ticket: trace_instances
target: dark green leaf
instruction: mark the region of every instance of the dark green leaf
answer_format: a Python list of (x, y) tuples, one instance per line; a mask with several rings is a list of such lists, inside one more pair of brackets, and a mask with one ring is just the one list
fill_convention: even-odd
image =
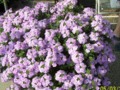
[(40, 48), (41, 47), (37, 46), (35, 47), (38, 52), (40, 49)]
[(38, 56), (38, 58), (37, 56), (35, 60), (39, 62), (45, 60), (45, 57), (43, 56)]
[(90, 69), (87, 69), (86, 72), (88, 74), (92, 73), (91, 72)]
[(12, 74), (11, 72), (8, 76), (9, 78), (13, 78), (14, 76), (13, 72)]
[(0, 28), (0, 34), (5, 30), (2, 28)]
[(20, 57), (25, 57), (26, 55), (26, 51), (22, 50), (17, 50), (16, 53), (17, 56)]

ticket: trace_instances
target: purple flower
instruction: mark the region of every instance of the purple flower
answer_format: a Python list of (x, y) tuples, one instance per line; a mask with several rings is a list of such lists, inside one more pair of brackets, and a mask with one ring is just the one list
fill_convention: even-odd
[(86, 43), (86, 51), (85, 49), (86, 53), (90, 53), (90, 51), (94, 49), (94, 46), (88, 43), (87, 45)]
[(17, 90), (21, 90), (21, 87), (19, 85), (16, 84), (10, 85), (10, 87), (5, 90), (11, 90), (12, 89)]
[(53, 86), (53, 85), (52, 81), (51, 83), (52, 77), (49, 75), (46, 74), (41, 77), (41, 82), (43, 87)]
[(42, 73), (48, 73), (48, 72), (50, 68), (50, 67), (45, 64), (45, 62), (40, 62), (40, 65), (37, 67), (39, 67), (39, 71)]
[(62, 70), (59, 70), (55, 75), (55, 79), (60, 82), (64, 82), (66, 79), (66, 72)]
[(99, 33), (97, 33), (91, 32), (90, 36), (90, 40), (93, 41), (97, 41), (99, 38)]
[(5, 55), (7, 51), (7, 48), (6, 47), (1, 45), (0, 48), (0, 55)]
[(102, 75), (103, 77), (107, 72), (107, 70), (103, 67), (99, 67), (98, 69), (98, 73)]
[(24, 88), (28, 88), (30, 84), (30, 80), (26, 78), (22, 77), (15, 77), (14, 80), (15, 83), (22, 86)]
[(103, 85), (108, 86), (111, 84), (111, 83), (108, 78), (104, 78), (103, 82), (102, 80)]
[(83, 81), (83, 77), (80, 75), (77, 75), (73, 76), (73, 77), (71, 81), (76, 87), (82, 85)]
[(77, 26), (75, 28), (74, 26), (72, 31), (75, 35), (76, 32), (82, 32), (82, 28)]
[(85, 70), (86, 66), (84, 63), (79, 63), (81, 64), (76, 64), (75, 67), (75, 71), (78, 73), (85, 73), (86, 68)]
[(14, 46), (15, 49), (18, 50), (23, 50), (28, 48), (28, 45), (26, 43), (20, 42), (19, 41), (17, 42), (16, 43)]
[(78, 36), (78, 42), (81, 44), (85, 44), (87, 42), (88, 36), (84, 33), (80, 34)]
[(84, 59), (84, 57), (82, 53), (74, 52), (72, 56), (71, 57), (72, 61), (77, 64), (77, 63), (80, 64)]
[(93, 16), (94, 14), (94, 10), (90, 8), (86, 8), (82, 11), (89, 16)]
[(28, 59), (32, 59), (37, 57), (37, 51), (34, 49), (30, 49), (27, 51), (27, 55), (26, 55)]
[(17, 31), (12, 31), (10, 35), (11, 37), (11, 39), (20, 39), (20, 38), (22, 34), (21, 32)]
[(35, 9), (40, 10), (43, 12), (43, 13), (48, 11), (48, 3), (39, 2), (41, 3), (37, 3), (37, 6), (36, 4)]
[(8, 38), (7, 33), (2, 32), (0, 35), (0, 43), (7, 42), (8, 40)]
[[(82, 13), (78, 12), (74, 12), (73, 8), (76, 8), (77, 0), (61, 0), (54, 5), (51, 5), (48, 3), (41, 2), (35, 5), (35, 7), (31, 8), (27, 6), (14, 12), (13, 13), (11, 9), (5, 12), (5, 14), (0, 16), (0, 61), (1, 81), (5, 82), (11, 80), (12, 80), (14, 85), (9, 87), (8, 90), (14, 89), (17, 90), (30, 89), (41, 90), (67, 90), (71, 89), (78, 90), (82, 90), (86, 89), (88, 90), (94, 88), (97, 90), (99, 90), (101, 86), (107, 86), (110, 84), (109, 80), (105, 76), (109, 69), (109, 63), (115, 62), (115, 56), (109, 42), (113, 37), (113, 32), (111, 29), (110, 23), (106, 20), (105, 21), (101, 15), (96, 15), (94, 10), (90, 8), (85, 8)], [(84, 89), (84, 83), (87, 86)]]

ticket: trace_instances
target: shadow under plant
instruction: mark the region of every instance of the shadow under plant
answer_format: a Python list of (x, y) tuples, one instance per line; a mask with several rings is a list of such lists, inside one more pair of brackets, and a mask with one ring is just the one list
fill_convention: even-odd
[(116, 56), (116, 61), (110, 65), (110, 70), (107, 75), (108, 75), (109, 78), (111, 82), (111, 86), (120, 86), (120, 42), (115, 45), (113, 47), (114, 52)]

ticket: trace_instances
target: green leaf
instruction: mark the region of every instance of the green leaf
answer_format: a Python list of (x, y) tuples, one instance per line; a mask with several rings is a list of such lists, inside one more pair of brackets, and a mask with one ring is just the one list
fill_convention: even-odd
[(53, 63), (53, 61), (50, 61), (50, 65), (54, 64)]
[(29, 90), (26, 88), (22, 88), (22, 90)]
[(95, 85), (95, 83), (96, 82), (92, 81), (92, 85)]
[(44, 40), (45, 36), (44, 33), (45, 35), (45, 31), (46, 30), (42, 29), (40, 34), (40, 38), (41, 36)]
[(18, 50), (15, 52), (18, 57), (25, 57), (26, 55), (26, 51), (22, 50)]
[(78, 12), (82, 11), (83, 7), (84, 8), (82, 4), (78, 5), (76, 5), (73, 9), (74, 14), (75, 13), (80, 13)]
[(61, 38), (61, 34), (57, 33), (55, 37), (54, 38), (55, 41), (58, 42), (59, 42), (60, 38)]
[(14, 76), (13, 72), (12, 74), (11, 72), (8, 76), (9, 78), (13, 78)]
[(94, 53), (94, 50), (91, 50), (91, 53)]
[(54, 40), (57, 42), (59, 42), (59, 39), (56, 37), (54, 37)]
[(41, 47), (37, 46), (35, 47), (38, 52), (40, 49), (40, 48)]
[(66, 45), (67, 44), (63, 44), (64, 49), (67, 51), (68, 51), (68, 49)]
[(84, 51), (84, 56), (87, 57), (90, 55)]
[(75, 66), (74, 65), (73, 61), (72, 63), (68, 64), (69, 67)]
[(91, 62), (95, 59), (91, 56), (90, 55), (89, 59)]
[(67, 89), (70, 90), (74, 90), (71, 88)]
[(36, 57), (36, 59), (35, 60), (39, 62), (45, 60), (45, 57), (43, 55), (41, 56)]
[(65, 74), (61, 74), (60, 77), (63, 77), (64, 75)]
[(76, 31), (75, 36), (78, 36), (79, 35), (79, 31)]
[(96, 86), (94, 81), (92, 81), (92, 82), (93, 89), (91, 90), (95, 90)]
[(76, 36), (72, 33), (70, 33), (70, 37), (74, 38)]
[(59, 16), (58, 15), (57, 20), (61, 20), (65, 18), (63, 16)]
[(0, 28), (0, 34), (5, 30), (2, 28)]
[(78, 24), (78, 25), (82, 26), (82, 22), (80, 20), (76, 19), (75, 20)]
[(87, 69), (86, 72), (88, 74), (92, 73), (91, 72), (90, 69)]
[(49, 13), (45, 13), (39, 12), (39, 14), (36, 18), (39, 20), (45, 19), (46, 18), (50, 18), (51, 16), (52, 15), (48, 12)]
[(58, 33), (57, 36), (60, 40), (61, 37), (61, 34)]
[(9, 43), (6, 42), (4, 42), (0, 44), (6, 45)]
[(85, 52), (86, 48), (86, 45), (82, 45), (84, 51), (86, 54), (86, 50)]
[(56, 86), (53, 86), (52, 88), (53, 90), (56, 89)]
[(43, 73), (38, 73), (38, 76), (41, 77), (45, 74)]
[(83, 87), (84, 89), (88, 86), (84, 84), (82, 87)]
[(50, 18), (51, 15), (50, 14), (46, 14), (46, 17), (49, 18)]
[(31, 72), (28, 70), (26, 70), (26, 74), (29, 74)]

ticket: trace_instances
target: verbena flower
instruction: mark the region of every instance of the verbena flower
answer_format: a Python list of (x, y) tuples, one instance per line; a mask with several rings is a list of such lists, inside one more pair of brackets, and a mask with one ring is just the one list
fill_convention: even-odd
[(15, 84), (6, 90), (14, 90), (12, 89), (19, 90), (27, 89), (44, 90), (87, 90), (91, 89), (99, 90), (100, 86), (109, 86), (111, 81), (105, 76), (109, 69), (109, 63), (115, 62), (115, 56), (112, 49), (110, 45), (111, 39), (113, 36), (113, 32), (111, 29), (110, 23), (102, 18), (102, 16), (95, 14), (94, 10), (90, 8), (85, 8), (80, 14), (78, 7), (76, 6), (77, 0), (62, 0), (53, 6), (51, 6), (47, 3), (40, 2), (32, 8), (27, 6), (13, 13), (11, 9), (4, 13), (4, 15), (0, 16), (0, 58), (1, 72), (2, 72), (1, 76), (1, 80), (4, 82), (11, 80)]

